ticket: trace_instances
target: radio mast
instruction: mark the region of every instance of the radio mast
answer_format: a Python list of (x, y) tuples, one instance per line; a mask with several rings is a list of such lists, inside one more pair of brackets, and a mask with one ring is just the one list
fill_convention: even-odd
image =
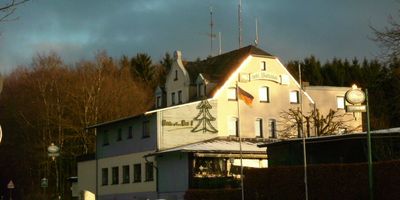
[(255, 46), (257, 47), (259, 42), (258, 29), (258, 18), (256, 18), (255, 21), (255, 27), (256, 31), (255, 40)]
[(214, 27), (213, 18), (213, 10), (212, 6), (209, 7), (210, 13), (210, 36), (209, 34), (210, 40), (210, 55), (213, 56), (213, 41), (214, 37), (216, 37), (213, 32), (213, 25)]
[(241, 11), (241, 0), (239, 0), (238, 11), (238, 19), (239, 35), (239, 48), (241, 48), (242, 42), (242, 26)]

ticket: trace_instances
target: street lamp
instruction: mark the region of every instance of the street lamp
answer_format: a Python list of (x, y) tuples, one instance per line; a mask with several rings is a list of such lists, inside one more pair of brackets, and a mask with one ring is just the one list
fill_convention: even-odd
[(59, 152), (60, 148), (53, 143), (51, 143), (51, 145), (47, 148), (48, 152), (48, 156), (51, 157), (54, 162), (55, 166), (56, 174), (56, 193), (58, 197), (58, 199), (61, 199), (61, 197), (59, 193), (59, 176), (57, 163), (57, 159), (56, 159), (60, 154)]

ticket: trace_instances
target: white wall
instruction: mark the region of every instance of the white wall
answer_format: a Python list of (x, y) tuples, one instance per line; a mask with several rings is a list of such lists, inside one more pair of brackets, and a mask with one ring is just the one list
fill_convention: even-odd
[[(99, 195), (118, 194), (129, 193), (152, 192), (156, 192), (156, 175), (155, 170), (153, 170), (154, 174), (153, 173), (154, 180), (146, 182), (145, 177), (145, 166), (146, 160), (142, 157), (152, 152), (148, 151), (150, 152), (145, 152), (129, 154), (121, 156), (118, 156), (100, 159), (98, 161), (98, 173)], [(133, 165), (141, 162), (142, 181), (138, 183), (133, 183)], [(123, 177), (122, 166), (129, 165), (130, 167), (130, 179), (129, 183), (124, 184), (122, 183)], [(112, 185), (112, 167), (119, 167), (119, 184)], [(102, 168), (108, 168), (108, 185), (102, 187)], [(148, 161), (153, 162), (153, 158), (149, 156)], [(156, 163), (153, 164), (156, 165)]]
[(96, 164), (95, 160), (92, 160), (88, 161), (78, 162), (77, 166), (78, 170), (78, 191), (89, 191), (93, 193), (97, 192), (96, 191)]

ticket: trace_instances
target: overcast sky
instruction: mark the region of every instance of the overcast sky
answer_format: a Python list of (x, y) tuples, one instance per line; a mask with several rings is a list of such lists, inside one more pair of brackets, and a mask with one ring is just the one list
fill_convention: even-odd
[[(190, 60), (207, 57), (210, 53), (210, 40), (207, 35), (210, 31), (210, 16), (209, 7), (213, 6), (214, 26), (214, 33), (222, 32), (222, 51), (226, 52), (238, 48), (238, 22), (237, 9), (239, 0), (32, 0), (18, 8), (14, 15), (19, 17), (19, 20), (0, 24), (0, 72), (8, 73), (18, 65), (29, 65), (33, 56), (53, 51), (57, 53), (68, 63), (73, 63), (82, 59), (92, 59), (98, 50), (106, 50), (109, 55), (118, 58), (124, 55), (132, 56), (138, 53), (149, 53), (154, 61), (160, 60), (165, 52), (182, 51), (184, 59)], [(379, 47), (368, 38), (373, 36), (369, 26), (380, 28), (385, 27), (389, 15), (398, 16), (399, 1), (393, 0), (242, 0), (243, 46), (253, 44), (255, 37), (255, 19), (258, 18), (259, 40), (259, 47), (268, 52), (279, 57), (285, 63), (290, 60), (301, 59), (312, 54), (323, 61), (334, 58), (375, 58), (379, 53)], [(218, 38), (214, 42), (214, 54), (218, 53)]]

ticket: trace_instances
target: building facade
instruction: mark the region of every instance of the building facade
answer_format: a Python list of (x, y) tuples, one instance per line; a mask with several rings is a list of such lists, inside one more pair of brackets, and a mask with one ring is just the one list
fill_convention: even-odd
[[(317, 110), (322, 113), (332, 110), (343, 114), (339, 120), (346, 119), (346, 127), (359, 127), (362, 120), (344, 112), (344, 95), (348, 88), (318, 87), (307, 87), (302, 90), (299, 84), (276, 57), (254, 46), (248, 46), (243, 48), (197, 62), (184, 62), (179, 51), (175, 52), (174, 62), (164, 85), (156, 88), (155, 108), (140, 115), (103, 123), (88, 127), (96, 129), (97, 139), (95, 170), (97, 175), (95, 188), (98, 199), (183, 199), (184, 192), (191, 188), (238, 187), (242, 167), (268, 167), (268, 162), (264, 148), (258, 148), (257, 144), (275, 141), (283, 137), (281, 126), (288, 123), (289, 119), (282, 119), (282, 112), (289, 110), (300, 110), (305, 113)], [(338, 127), (337, 133), (349, 132)], [(315, 131), (311, 130), (309, 136), (316, 136)], [(79, 175), (79, 180), (86, 175)]]

